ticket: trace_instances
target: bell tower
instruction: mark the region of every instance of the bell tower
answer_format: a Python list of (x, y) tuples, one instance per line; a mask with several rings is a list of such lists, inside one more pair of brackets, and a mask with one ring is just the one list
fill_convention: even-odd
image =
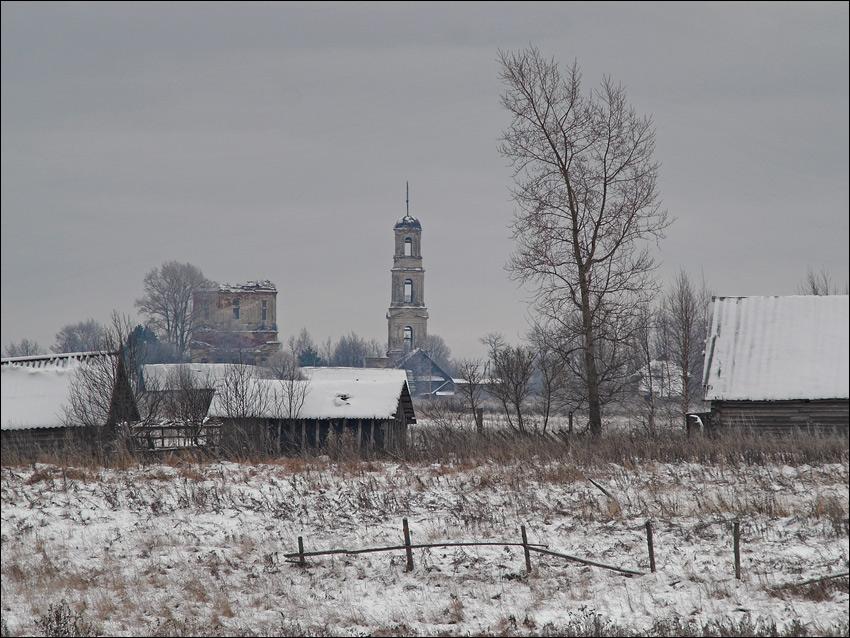
[(391, 361), (396, 361), (406, 354), (418, 348), (425, 350), (427, 338), (427, 324), (428, 314), (424, 301), (424, 271), (422, 267), (421, 244), (421, 225), (417, 219), (409, 215), (409, 190), (408, 190), (406, 215), (394, 225), (395, 245), (391, 275), (391, 303), (387, 314), (388, 326), (388, 350), (387, 355)]

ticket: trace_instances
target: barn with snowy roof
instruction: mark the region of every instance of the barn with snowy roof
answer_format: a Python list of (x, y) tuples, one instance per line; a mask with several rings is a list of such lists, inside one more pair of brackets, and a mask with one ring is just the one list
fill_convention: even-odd
[(717, 297), (713, 299), (713, 316), (706, 343), (703, 380), (704, 400), (711, 405), (711, 427), (737, 425), (772, 431), (805, 430), (838, 430), (847, 433), (850, 416), (850, 363), (850, 315), (847, 295), (823, 296)]
[[(3, 454), (57, 449), (67, 444), (80, 442), (101, 443), (112, 435), (116, 424), (139, 420), (138, 410), (121, 354), (117, 352), (83, 352), (8, 358), (3, 358), (0, 367), (0, 378), (2, 382), (2, 400), (0, 404)], [(88, 411), (84, 416), (73, 409), (75, 396), (96, 401), (101, 409)], [(99, 397), (85, 396), (81, 393), (98, 393)], [(97, 387), (93, 387), (92, 379), (97, 379)]]
[[(301, 369), (301, 378), (289, 380), (263, 378), (264, 371), (254, 366), (183, 364), (181, 368), (195, 376), (193, 387), (212, 390), (207, 417), (222, 422), (222, 443), (228, 449), (247, 452), (294, 451), (323, 446), (332, 437), (339, 441), (346, 439), (353, 448), (396, 449), (406, 446), (408, 426), (417, 422), (405, 370), (382, 368), (306, 367)], [(174, 364), (144, 367), (146, 380), (156, 392), (171, 390), (168, 379), (174, 377)]]

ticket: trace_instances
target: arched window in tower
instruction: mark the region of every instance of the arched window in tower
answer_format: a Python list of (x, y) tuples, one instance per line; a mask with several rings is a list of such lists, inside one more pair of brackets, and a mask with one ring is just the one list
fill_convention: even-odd
[(405, 238), (404, 247), (404, 255), (407, 256), (412, 256), (412, 240), (410, 237), (406, 237), (408, 238)]
[(406, 279), (404, 282), (404, 303), (413, 303), (413, 283), (412, 279)]
[(412, 350), (413, 340), (413, 329), (409, 326), (405, 326), (403, 333), (403, 351), (408, 352)]

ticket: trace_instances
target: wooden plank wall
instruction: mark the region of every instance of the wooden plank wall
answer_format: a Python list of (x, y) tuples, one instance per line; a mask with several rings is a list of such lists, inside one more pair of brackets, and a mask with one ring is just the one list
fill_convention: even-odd
[(850, 400), (831, 400), (813, 401), (799, 400), (797, 401), (716, 401), (711, 404), (711, 426), (737, 426), (750, 427), (758, 430), (784, 432), (796, 429), (816, 431), (842, 431), (847, 433), (850, 426)]

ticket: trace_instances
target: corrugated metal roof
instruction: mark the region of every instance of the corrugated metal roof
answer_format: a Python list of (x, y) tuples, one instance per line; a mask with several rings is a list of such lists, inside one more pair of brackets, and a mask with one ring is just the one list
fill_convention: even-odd
[(823, 296), (743, 297), (719, 297), (714, 299), (712, 323), (706, 343), (706, 355), (703, 381), (706, 401), (742, 400), (845, 399), (850, 396), (850, 307), (847, 295)]
[(2, 359), (2, 400), (0, 404), (0, 429), (7, 430), (62, 427), (67, 425), (65, 416), (69, 401), (72, 382), (81, 366), (100, 358), (117, 356), (114, 352), (88, 352), (50, 354)]

